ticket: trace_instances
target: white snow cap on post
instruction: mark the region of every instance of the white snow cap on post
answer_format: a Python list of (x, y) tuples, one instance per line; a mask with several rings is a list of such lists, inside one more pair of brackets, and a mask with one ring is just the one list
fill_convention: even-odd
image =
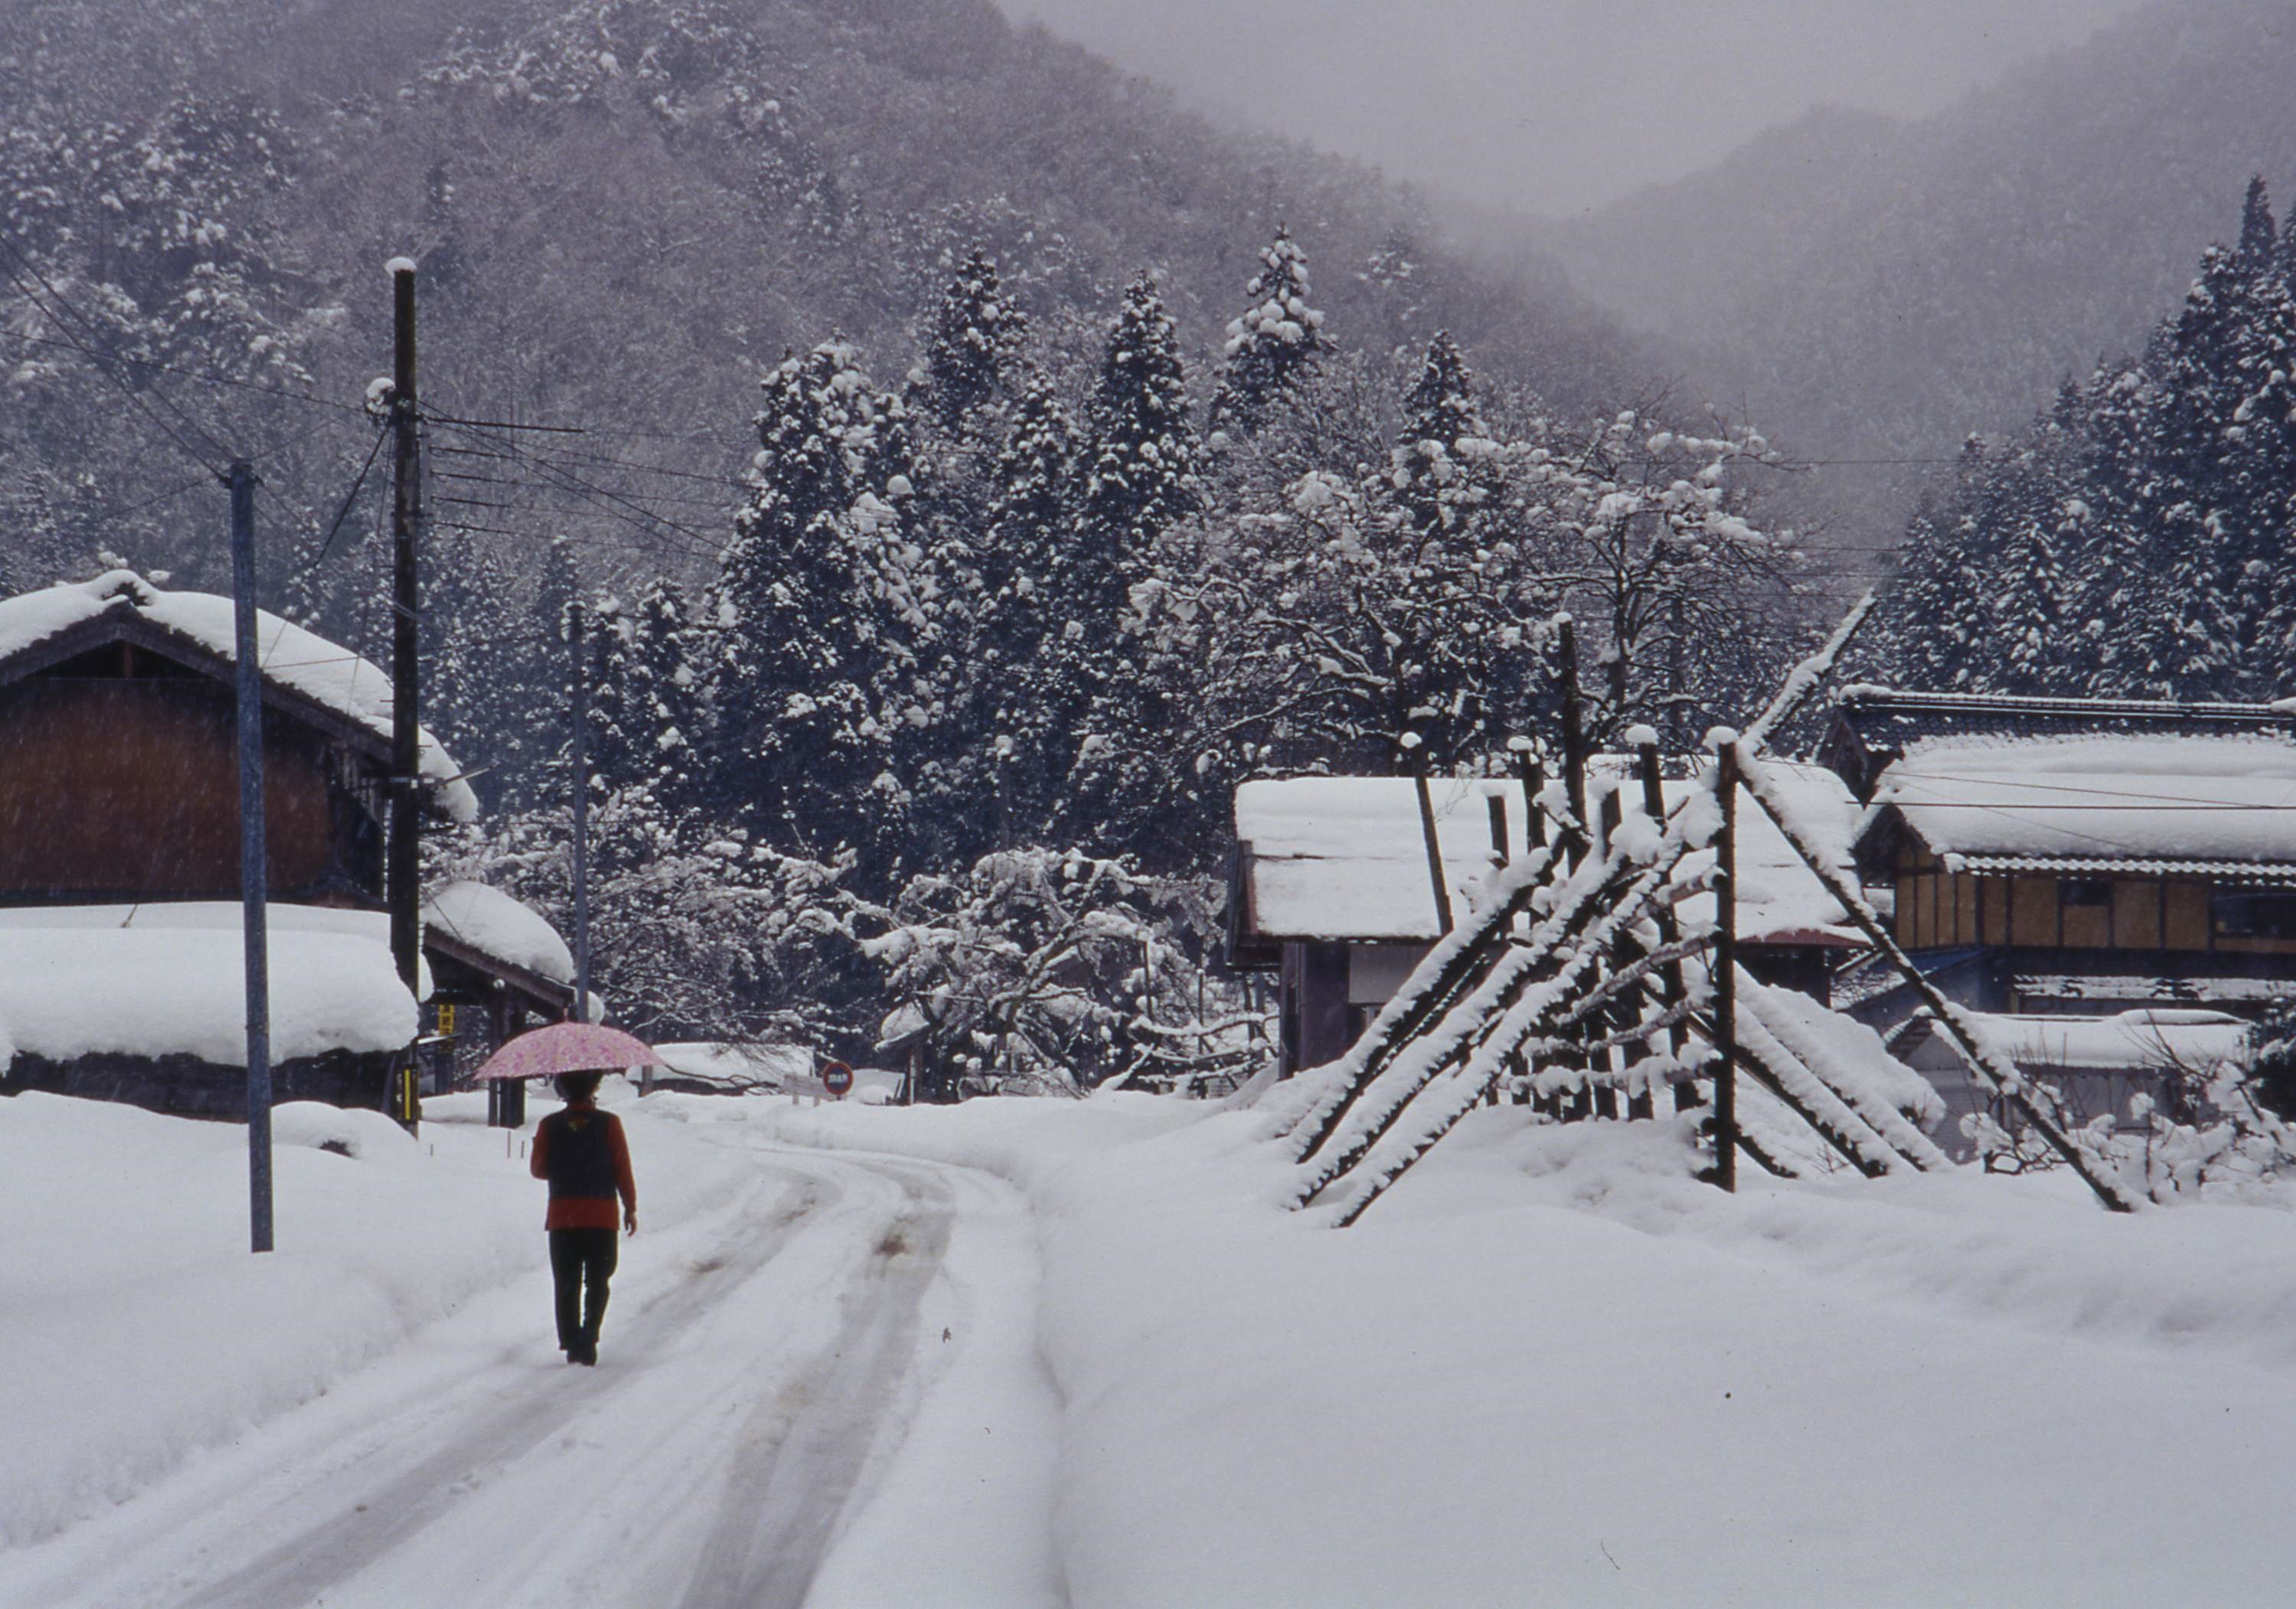
[(394, 277), (401, 274), (411, 274), (417, 271), (417, 263), (410, 257), (402, 255), (392, 257), (385, 265), (386, 273)]

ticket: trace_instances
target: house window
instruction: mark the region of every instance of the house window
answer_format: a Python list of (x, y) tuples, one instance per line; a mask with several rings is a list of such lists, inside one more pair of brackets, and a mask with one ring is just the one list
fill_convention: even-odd
[(2296, 893), (2247, 890), (2224, 890), (2212, 894), (2211, 904), (2217, 933), (2226, 936), (2280, 939), (2296, 938)]
[(2112, 883), (2104, 879), (2064, 879), (2058, 884), (2061, 928), (2059, 942), (2066, 948), (2101, 949), (2109, 947), (2112, 942)]

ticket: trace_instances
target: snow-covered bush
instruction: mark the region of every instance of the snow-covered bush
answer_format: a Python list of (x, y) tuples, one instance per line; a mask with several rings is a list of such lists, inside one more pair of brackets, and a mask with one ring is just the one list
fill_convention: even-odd
[(1215, 1033), (1199, 1026), (1195, 1013), (1216, 997), (1202, 971), (1202, 959), (1217, 935), (1218, 893), (1210, 878), (1144, 877), (1122, 862), (1032, 846), (988, 854), (961, 872), (916, 875), (876, 918), (882, 930), (861, 941), (862, 951), (884, 968), (888, 1041), (915, 1043), (922, 1053), (924, 1091), (945, 1099), (972, 1091), (1072, 1092), (1174, 1058), (1173, 1043)]

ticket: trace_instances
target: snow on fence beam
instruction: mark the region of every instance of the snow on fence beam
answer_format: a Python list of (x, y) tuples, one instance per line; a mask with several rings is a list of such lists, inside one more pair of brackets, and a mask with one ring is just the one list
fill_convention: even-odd
[(1402, 1048), (1456, 1002), (1489, 958), (1491, 947), (1548, 882), (1551, 870), (1571, 853), (1578, 834), (1565, 830), (1555, 842), (1497, 871), (1468, 919), (1438, 942), (1382, 1009), (1371, 1025), (1345, 1055), (1317, 1073), (1327, 1088), (1285, 1131), (1295, 1137), (1294, 1161), (1304, 1162), (1315, 1156), (1330, 1139), (1363, 1091)]

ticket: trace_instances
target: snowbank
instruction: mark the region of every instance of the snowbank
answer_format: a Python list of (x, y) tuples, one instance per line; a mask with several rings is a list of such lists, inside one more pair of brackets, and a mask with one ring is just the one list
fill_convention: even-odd
[(2054, 1177), (2010, 1181), (1959, 1172), (1860, 1184), (1752, 1184), (1732, 1198), (1689, 1179), (1677, 1123), (1535, 1128), (1514, 1108), (1479, 1112), (1357, 1229), (1331, 1233), (1267, 1205), (1277, 1181), (1256, 1115), (1126, 1095), (1073, 1103), (981, 1100), (955, 1110), (765, 1110), (777, 1131), (811, 1143), (911, 1152), (992, 1169), (1023, 1184), (1037, 1205), (1045, 1257), (1043, 1346), (1065, 1401), (1057, 1536), (1070, 1601), (1079, 1605), (2277, 1603), (2296, 1553), (2279, 1511), (2296, 1464), (2296, 1280), (2285, 1210), (2226, 1205), (2112, 1217)]
[[(132, 906), (37, 907), (0, 910), (0, 1070), (20, 1051), (62, 1061), (97, 1052), (152, 1058), (182, 1053), (226, 1067), (245, 1066), (245, 990), (241, 908), (235, 903), (198, 902)], [(333, 1051), (380, 1052), (406, 1046), (417, 1032), (418, 1013), (391, 960), (387, 917), (380, 913), (275, 903), (268, 908), (271, 1055), (278, 1062)]]
[[(119, 568), (83, 583), (59, 585), (0, 600), (0, 661), (112, 610), (134, 609), (154, 625), (230, 664), (236, 661), (234, 600), (220, 595), (162, 590), (133, 571)], [(265, 677), (388, 739), (392, 731), (392, 697), (388, 673), (359, 656), (266, 611), (258, 611), (257, 638)], [(458, 821), (475, 821), (479, 804), (458, 767), (426, 729), (420, 732), (420, 771), (444, 808)]]

